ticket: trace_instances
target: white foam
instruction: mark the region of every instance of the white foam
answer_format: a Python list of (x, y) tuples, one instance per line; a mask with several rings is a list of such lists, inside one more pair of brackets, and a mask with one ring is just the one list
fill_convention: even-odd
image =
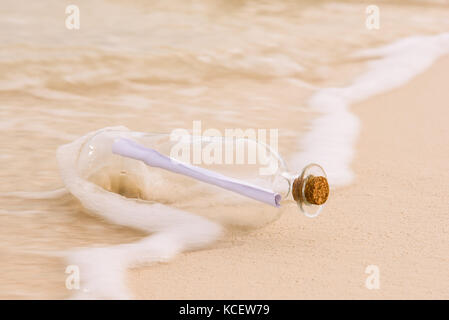
[(405, 38), (386, 46), (362, 51), (354, 56), (359, 57), (367, 57), (378, 58), (368, 64), (368, 70), (360, 76), (356, 78), (352, 85), (341, 88), (325, 88), (320, 90), (312, 96), (308, 104), (313, 110), (323, 113), (311, 123), (312, 127), (300, 142), (302, 152), (292, 158), (295, 169), (303, 168), (307, 163), (316, 162), (322, 165), (327, 172), (329, 180), (332, 185), (343, 185), (348, 184), (353, 180), (354, 174), (350, 166), (354, 153), (354, 148), (359, 130), (359, 119), (349, 111), (349, 105), (403, 85), (415, 76), (426, 70), (436, 59), (449, 52), (449, 32), (440, 35), (430, 36), (418, 36)]
[[(214, 241), (221, 234), (221, 226), (202, 217), (157, 203), (150, 203), (133, 200), (108, 191), (81, 177), (77, 169), (77, 158), (84, 143), (98, 131), (80, 138), (73, 142), (60, 147), (57, 152), (57, 156), (63, 181), (67, 189), (80, 200), (83, 206), (90, 212), (116, 224), (131, 227), (145, 231), (152, 235), (137, 242), (102, 248), (90, 248), (77, 250), (70, 253), (68, 259), (70, 264), (78, 265), (82, 274), (82, 287), (74, 298), (109, 298), (120, 299), (132, 298), (124, 283), (125, 272), (127, 268), (137, 264), (169, 260), (180, 252), (205, 246)], [(102, 129), (126, 130), (126, 128), (119, 127)]]

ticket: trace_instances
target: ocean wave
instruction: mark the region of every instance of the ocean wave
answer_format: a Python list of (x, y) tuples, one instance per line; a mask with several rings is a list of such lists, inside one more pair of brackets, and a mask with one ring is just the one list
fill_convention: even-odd
[(361, 51), (355, 54), (354, 57), (362, 57), (374, 59), (368, 62), (367, 70), (359, 76), (348, 87), (334, 88), (324, 88), (315, 93), (310, 99), (308, 104), (311, 109), (322, 113), (319, 117), (312, 122), (311, 129), (300, 141), (300, 148), (304, 151), (293, 157), (293, 161), (299, 168), (311, 161), (316, 161), (326, 168), (329, 180), (332, 185), (345, 185), (351, 183), (354, 177), (351, 165), (360, 124), (358, 119), (350, 110), (351, 105), (375, 95), (392, 90), (405, 84), (414, 77), (427, 69), (437, 59), (443, 55), (449, 53), (449, 33), (432, 36), (417, 36), (405, 38), (385, 46)]

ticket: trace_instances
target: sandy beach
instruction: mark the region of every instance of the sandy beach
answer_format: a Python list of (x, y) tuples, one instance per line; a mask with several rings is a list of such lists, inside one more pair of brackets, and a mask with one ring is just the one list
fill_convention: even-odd
[[(167, 0), (161, 1), (79, 0), (71, 10), (79, 9), (79, 29), (70, 24), (68, 5), (57, 0), (44, 0), (31, 4), (26, 0), (5, 0), (0, 19), (0, 299), (314, 299), (370, 299), (449, 298), (448, 246), (449, 182), (448, 76), (449, 72), (449, 8), (447, 0), (379, 1), (378, 30), (367, 22), (375, 20), (365, 1), (277, 1)], [(171, 134), (176, 128), (190, 132), (197, 121), (204, 132), (210, 128), (221, 135), (229, 129), (276, 130), (282, 169), (273, 176), (257, 174), (245, 167), (228, 166), (230, 176), (249, 182), (257, 181), (272, 195), (278, 191), (274, 182), (300, 174), (307, 163), (318, 163), (325, 169), (332, 189), (323, 213), (314, 220), (303, 215), (289, 194), (280, 208), (184, 178), (170, 176), (120, 158), (110, 162), (111, 150), (106, 140), (90, 149), (87, 139), (100, 129), (119, 126), (133, 131)], [(71, 267), (79, 267), (80, 289), (68, 286)]]
[[(301, 216), (295, 211), (289, 211), (274, 224), (246, 235), (235, 236), (214, 246), (209, 250), (186, 253), (177, 257), (175, 263), (161, 264), (145, 268), (134, 269), (129, 275), (128, 282), (137, 297), (143, 299), (312, 299), (316, 298), (337, 299), (449, 299), (449, 275), (447, 268), (449, 261), (449, 232), (447, 223), (449, 196), (448, 184), (449, 130), (447, 124), (449, 93), (447, 89), (447, 76), (449, 72), (449, 57), (446, 56), (405, 86), (355, 105), (350, 108), (361, 120), (361, 132), (353, 165), (357, 177), (354, 185), (335, 189), (323, 215), (313, 220)], [(369, 265), (379, 266), (380, 289), (366, 289), (365, 282), (368, 275), (365, 271)]]

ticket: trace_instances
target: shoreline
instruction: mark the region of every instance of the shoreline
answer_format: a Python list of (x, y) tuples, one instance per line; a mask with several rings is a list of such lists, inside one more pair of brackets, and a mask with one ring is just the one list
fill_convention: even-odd
[[(404, 82), (427, 70), (449, 48), (449, 8), (426, 2), (415, 4), (381, 2), (381, 30), (366, 29), (366, 2), (306, 3), (268, 1), (222, 5), (200, 1), (196, 4), (121, 2), (102, 1), (90, 6), (79, 31), (69, 32), (60, 21), (66, 5), (47, 1), (28, 7), (9, 0), (0, 23), (5, 52), (0, 58), (3, 75), (0, 79), (2, 145), (0, 201), (0, 271), (0, 299), (228, 298), (283, 298), (398, 297), (402, 295), (447, 296), (446, 221), (447, 186), (447, 139), (444, 120), (447, 112), (441, 103), (449, 98), (425, 84), (410, 89)], [(230, 230), (219, 241), (196, 251), (177, 254), (172, 240), (154, 236), (154, 227), (166, 221), (174, 238), (185, 239), (182, 250), (204, 231), (199, 223), (180, 224), (170, 218), (173, 207), (183, 207), (181, 199), (193, 207), (186, 212), (255, 226), (267, 221), (269, 207), (222, 206), (210, 196), (190, 197), (192, 187), (189, 182), (163, 185), (143, 176), (129, 184), (119, 179), (119, 189), (128, 194), (145, 187), (157, 197), (149, 210), (117, 200), (116, 194), (91, 192), (75, 179), (77, 151), (59, 166), (55, 150), (97, 129), (121, 125), (136, 131), (167, 133), (176, 128), (189, 128), (200, 119), (204, 129), (279, 129), (279, 150), (292, 174), (298, 173), (311, 161), (323, 166), (334, 189), (323, 215), (313, 220), (302, 215), (293, 201), (281, 209), (285, 214), (277, 221), (261, 229)], [(382, 291), (365, 289), (366, 269), (370, 264), (380, 267)], [(80, 290), (73, 290), (66, 284), (73, 265), (80, 268)], [(428, 83), (447, 84), (447, 75), (430, 71)], [(115, 174), (112, 169), (100, 186), (115, 192)], [(374, 96), (396, 88), (395, 94), (384, 101)], [(415, 106), (422, 87), (431, 92)], [(167, 264), (155, 262), (156, 256), (171, 261)], [(156, 211), (161, 202), (171, 206)], [(434, 101), (442, 108), (435, 112)]]
[[(402, 86), (350, 106), (351, 112), (356, 114), (362, 124), (352, 167), (356, 175), (353, 184), (335, 189), (324, 214), (313, 221), (290, 210), (275, 223), (246, 235), (232, 236), (219, 242), (211, 249), (181, 254), (171, 263), (133, 269), (128, 275), (128, 284), (138, 299), (299, 299), (322, 298), (326, 299), (399, 298), (449, 298), (449, 279), (447, 275), (448, 231), (445, 226), (449, 189), (446, 183), (449, 179), (447, 164), (449, 132), (445, 123), (445, 101), (449, 101), (449, 93), (445, 90), (446, 76), (449, 72), (449, 55), (438, 60), (427, 70)], [(371, 265), (379, 266), (380, 290), (368, 290), (365, 286), (366, 268)]]
[(449, 54), (437, 60), (428, 70), (413, 79), (403, 87), (375, 97), (352, 107), (353, 111), (363, 123), (353, 167), (356, 173), (356, 183), (344, 190), (348, 195), (352, 195), (364, 202), (363, 206), (352, 212), (354, 219), (359, 215), (366, 217), (366, 221), (360, 221), (359, 227), (366, 233), (362, 239), (368, 244), (364, 260), (379, 266), (381, 277), (381, 288), (375, 292), (365, 292), (362, 296), (366, 298), (419, 299), (449, 299), (449, 277), (447, 271), (449, 249), (446, 245), (449, 241), (447, 219), (449, 196), (449, 173), (447, 161), (449, 154), (449, 130), (447, 125), (449, 93), (447, 89), (447, 76), (449, 72)]

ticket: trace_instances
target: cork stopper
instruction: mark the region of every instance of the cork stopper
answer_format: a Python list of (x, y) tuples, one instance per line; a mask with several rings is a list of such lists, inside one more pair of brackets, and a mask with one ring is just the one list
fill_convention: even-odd
[(295, 201), (302, 203), (306, 200), (308, 203), (316, 205), (321, 205), (325, 203), (328, 198), (329, 194), (329, 187), (328, 182), (326, 178), (322, 176), (317, 176), (309, 175), (306, 179), (302, 176), (295, 179), (293, 183), (292, 190), (292, 194)]
[(309, 203), (317, 205), (321, 205), (325, 203), (329, 195), (329, 186), (326, 178), (321, 176), (316, 177), (310, 175), (306, 182), (304, 193), (306, 199)]

